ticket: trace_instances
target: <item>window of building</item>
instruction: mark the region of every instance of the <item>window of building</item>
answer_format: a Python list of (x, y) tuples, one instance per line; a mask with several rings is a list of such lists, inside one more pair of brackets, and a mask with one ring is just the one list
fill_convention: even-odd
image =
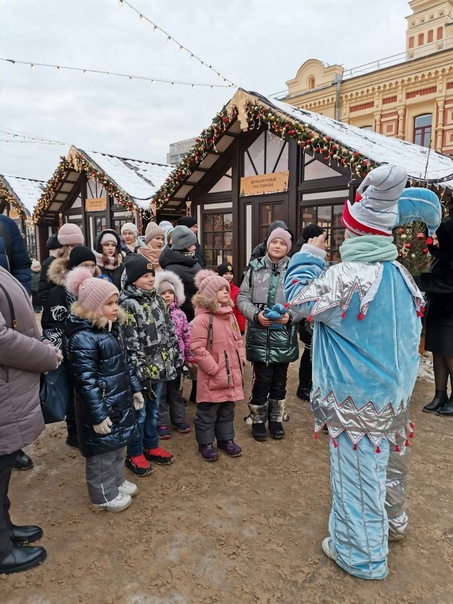
[(87, 187), (86, 198), (107, 198), (107, 193), (103, 186), (103, 185), (92, 179), (87, 180)]
[(203, 216), (203, 250), (206, 264), (216, 267), (223, 262), (233, 262), (233, 222), (232, 213), (223, 213), (218, 212), (214, 213), (208, 213)]
[(311, 90), (315, 88), (315, 79), (314, 77), (310, 77), (308, 81), (308, 89)]
[(309, 153), (304, 153), (303, 179), (304, 181), (321, 179), (332, 178), (340, 176), (340, 173), (335, 170), (328, 165), (324, 160), (320, 160), (313, 158)]
[(312, 223), (317, 224), (328, 232), (328, 246), (326, 260), (331, 261), (340, 261), (339, 247), (344, 242), (344, 228), (341, 223), (341, 217), (344, 205), (303, 206), (301, 209), (301, 219), (300, 221), (302, 229)]
[(367, 131), (373, 131), (373, 126), (371, 125), (365, 125), (367, 126), (362, 126), (360, 129)]
[(209, 191), (209, 193), (216, 193), (223, 192), (232, 191), (232, 169), (230, 168), (217, 182)]
[(414, 143), (424, 147), (429, 147), (430, 145), (431, 138), (432, 118), (432, 114), (425, 114), (415, 118), (414, 123)]
[(414, 47), (414, 38), (412, 35), (409, 39), (408, 44), (408, 48), (411, 49)]
[(434, 35), (434, 31), (433, 30), (429, 30), (427, 36), (427, 41), (428, 43), (433, 42)]
[(418, 35), (418, 46), (420, 46), (424, 44), (424, 34), (422, 33)]
[(437, 40), (441, 40), (443, 37), (443, 27), (438, 27), (437, 30)]
[(274, 221), (283, 219), (283, 202), (276, 202), (263, 204), (260, 207), (259, 222), (260, 220), (260, 242), (265, 240), (269, 225)]
[(280, 137), (268, 131), (264, 131), (244, 153), (244, 176), (252, 176), (288, 170), (288, 143)]

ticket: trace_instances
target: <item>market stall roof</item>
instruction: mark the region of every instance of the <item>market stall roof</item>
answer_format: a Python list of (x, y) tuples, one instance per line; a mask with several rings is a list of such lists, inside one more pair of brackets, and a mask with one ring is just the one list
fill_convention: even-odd
[(307, 110), (296, 108), (288, 104), (268, 98), (258, 93), (238, 89), (234, 96), (215, 117), (211, 125), (200, 134), (194, 146), (174, 169), (163, 185), (156, 193), (153, 203), (157, 211), (164, 206), (169, 210), (179, 206), (241, 132), (267, 124), (270, 131), (283, 137), (293, 138), (308, 151), (333, 166), (342, 166), (351, 170), (351, 175), (362, 178), (373, 168), (384, 163), (391, 163), (405, 168), (412, 183), (453, 188), (453, 160), (449, 157), (424, 147), (356, 127)]
[(132, 209), (142, 211), (149, 210), (151, 201), (155, 193), (163, 183), (174, 167), (170, 165), (118, 157), (108, 154), (83, 150), (72, 145), (67, 158), (62, 158), (54, 174), (47, 184), (33, 215), (34, 221), (42, 223), (54, 222), (69, 196), (81, 173), (86, 173), (88, 177), (97, 181), (116, 199), (118, 203)]
[(45, 181), (21, 177), (5, 175), (0, 175), (0, 198), (4, 198), (7, 202), (11, 204), (18, 213), (25, 218), (29, 218), (32, 215), (34, 208), (42, 194), (46, 185)]

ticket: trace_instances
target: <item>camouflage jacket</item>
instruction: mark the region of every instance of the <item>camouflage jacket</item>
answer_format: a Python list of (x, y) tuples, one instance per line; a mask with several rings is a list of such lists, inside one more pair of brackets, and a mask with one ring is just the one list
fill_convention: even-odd
[(177, 337), (175, 333), (169, 310), (164, 300), (153, 290), (148, 292), (129, 284), (121, 292), (119, 301), (126, 314), (125, 327), (125, 341), (130, 360), (136, 369), (137, 375), (140, 381), (151, 380), (152, 382), (174, 380), (177, 376), (177, 371), (183, 364)]

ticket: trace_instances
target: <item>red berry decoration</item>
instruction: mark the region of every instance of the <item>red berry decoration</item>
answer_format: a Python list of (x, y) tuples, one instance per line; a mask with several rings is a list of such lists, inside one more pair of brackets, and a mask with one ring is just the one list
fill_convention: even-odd
[(411, 244), (410, 243), (406, 243), (405, 246), (406, 249), (410, 249), (411, 248)]
[(399, 232), (400, 234), (404, 234), (405, 233), (405, 229), (401, 228), (400, 230), (399, 228)]
[(416, 237), (418, 240), (422, 240), (426, 238), (425, 237), (424, 233), (418, 233), (416, 236)]
[(429, 250), (427, 249), (429, 248), (424, 248), (422, 251), (423, 254), (427, 254)]

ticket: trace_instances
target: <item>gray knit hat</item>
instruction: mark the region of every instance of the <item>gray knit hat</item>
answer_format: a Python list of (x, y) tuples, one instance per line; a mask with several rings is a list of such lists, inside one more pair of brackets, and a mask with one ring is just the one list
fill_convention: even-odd
[(176, 226), (172, 234), (172, 249), (177, 251), (181, 251), (187, 249), (191, 246), (196, 244), (197, 240), (196, 234), (189, 228), (185, 226)]

